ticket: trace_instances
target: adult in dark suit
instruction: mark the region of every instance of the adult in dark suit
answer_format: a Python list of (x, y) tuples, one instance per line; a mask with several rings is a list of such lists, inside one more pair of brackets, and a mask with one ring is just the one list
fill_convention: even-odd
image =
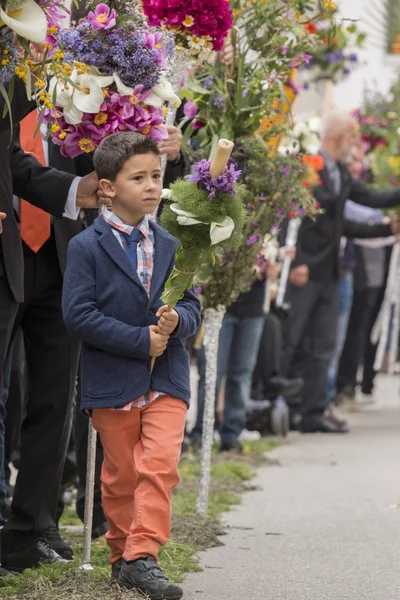
[(323, 432), (341, 433), (347, 430), (340, 425), (332, 423), (324, 417), (326, 406), (327, 369), (335, 347), (338, 306), (338, 281), (340, 273), (340, 242), (342, 236), (363, 238), (389, 236), (398, 231), (398, 221), (394, 221), (392, 225), (366, 225), (343, 220), (345, 200), (350, 199), (360, 204), (376, 208), (388, 208), (400, 204), (400, 191), (373, 191), (352, 178), (345, 165), (357, 140), (356, 124), (348, 114), (330, 114), (325, 120), (322, 138), (322, 155), (325, 165), (320, 175), (323, 182), (315, 189), (315, 197), (324, 212), (314, 220), (307, 218), (302, 223), (298, 237), (296, 258), (292, 265), (288, 298), (291, 305), (291, 314), (285, 324), (286, 342), (284, 347), (283, 364), (286, 376), (289, 372), (302, 342), (302, 375), (305, 381), (303, 393), (302, 418), (301, 428), (304, 433)]
[[(3, 228), (0, 238), (0, 391), (2, 387), (3, 369), (7, 351), (11, 341), (19, 305), (24, 303), (25, 288), (24, 273), (24, 254), (20, 236), (18, 221), (12, 203), (13, 194), (57, 217), (62, 217), (67, 208), (76, 212), (76, 207), (97, 207), (97, 179), (94, 174), (79, 180), (73, 175), (42, 166), (32, 155), (24, 153), (20, 145), (18, 123), (34, 109), (34, 103), (27, 99), (25, 87), (21, 81), (16, 81), (12, 105), (13, 129), (8, 116), (0, 120), (0, 212), (5, 214), (6, 218), (2, 220)], [(25, 468), (25, 485), (18, 495), (21, 501), (20, 508), (13, 516), (2, 536), (2, 557), (9, 549), (18, 554), (17, 548), (29, 549), (31, 560), (27, 566), (33, 566), (40, 561), (59, 561), (60, 557), (41, 535), (41, 531), (52, 524), (41, 513), (39, 521), (34, 524), (31, 514), (25, 513), (26, 504), (24, 494), (32, 494), (38, 485), (34, 473)], [(41, 411), (39, 399), (35, 398), (32, 415), (28, 412), (26, 424), (22, 431), (22, 460), (35, 452), (43, 431), (53, 423), (50, 412)], [(5, 495), (4, 472), (4, 406), (0, 406), (0, 509), (4, 502)], [(38, 464), (42, 467), (51, 463), (50, 456), (41, 455)], [(37, 292), (43, 281), (31, 282)], [(35, 368), (41, 368), (38, 359), (32, 372), (32, 378), (36, 376)], [(38, 327), (39, 320), (31, 319), (31, 328)], [(0, 115), (4, 108), (4, 99), (0, 98)], [(57, 278), (55, 269), (50, 276)], [(8, 544), (7, 536), (14, 541)], [(39, 514), (41, 506), (35, 508)], [(52, 330), (51, 334), (55, 337), (56, 332)]]

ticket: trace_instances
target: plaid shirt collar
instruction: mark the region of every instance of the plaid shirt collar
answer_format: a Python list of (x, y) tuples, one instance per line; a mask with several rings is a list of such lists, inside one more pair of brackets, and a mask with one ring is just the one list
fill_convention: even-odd
[[(120, 218), (109, 210), (108, 210), (103, 213), (104, 220), (114, 228), (130, 236), (134, 228), (134, 227), (126, 223)], [(144, 238), (148, 238), (150, 233), (150, 229), (149, 216), (145, 215), (138, 224), (137, 227)]]

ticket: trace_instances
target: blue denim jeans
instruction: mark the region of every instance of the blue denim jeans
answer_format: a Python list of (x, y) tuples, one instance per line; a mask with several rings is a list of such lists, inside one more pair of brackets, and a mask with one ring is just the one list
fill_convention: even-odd
[(352, 306), (353, 296), (353, 275), (350, 273), (341, 277), (339, 284), (339, 316), (337, 326), (337, 335), (335, 352), (329, 366), (327, 382), (327, 405), (331, 403), (336, 393), (336, 386), (339, 364), (346, 338), (349, 320)]
[[(221, 428), (222, 444), (229, 445), (238, 440), (245, 425), (247, 403), (250, 398), (252, 377), (257, 359), (259, 347), (264, 325), (264, 317), (252, 317), (240, 318), (226, 313), (220, 333), (218, 355), (217, 374), (216, 397), (218, 397), (223, 378), (226, 377), (225, 404), (223, 422)], [(192, 441), (200, 441), (202, 436), (205, 393), (205, 362), (204, 349), (198, 355), (199, 374), (197, 418), (196, 424), (191, 434)]]

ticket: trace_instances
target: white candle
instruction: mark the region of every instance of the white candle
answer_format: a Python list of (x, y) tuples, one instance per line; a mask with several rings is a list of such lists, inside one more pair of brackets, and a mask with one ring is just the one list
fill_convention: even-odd
[(226, 139), (221, 139), (218, 143), (215, 154), (212, 161), (210, 168), (210, 173), (212, 178), (218, 177), (226, 168), (234, 146), (234, 143)]

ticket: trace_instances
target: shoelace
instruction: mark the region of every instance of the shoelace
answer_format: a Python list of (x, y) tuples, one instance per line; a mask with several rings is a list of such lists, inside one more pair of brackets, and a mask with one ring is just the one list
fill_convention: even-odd
[(45, 549), (50, 551), (55, 552), (54, 548), (49, 541), (44, 538), (39, 538), (39, 539), (37, 542), (38, 544), (39, 542), (42, 547), (43, 545)]

